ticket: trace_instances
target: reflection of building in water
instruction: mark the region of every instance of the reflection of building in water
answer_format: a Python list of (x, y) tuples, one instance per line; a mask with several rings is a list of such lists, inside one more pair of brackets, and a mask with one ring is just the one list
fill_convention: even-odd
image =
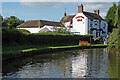
[[(108, 74), (106, 73), (107, 71), (107, 67), (108, 55), (105, 50), (104, 51), (100, 51), (104, 49), (101, 49), (96, 50), (94, 49), (89, 51), (91, 52), (87, 54), (86, 52), (81, 52), (80, 54), (73, 58), (72, 63), (72, 77), (75, 78), (91, 77), (96, 78), (104, 78), (108, 77)], [(102, 52), (104, 53), (101, 53)]]
[(79, 55), (76, 56), (72, 61), (72, 77), (79, 78), (83, 77), (83, 75), (84, 77), (87, 71), (87, 56), (86, 52), (80, 52)]
[(64, 71), (63, 69), (64, 78), (71, 78), (72, 76), (71, 72), (72, 74), (72, 57), (70, 57), (66, 59), (65, 62)]

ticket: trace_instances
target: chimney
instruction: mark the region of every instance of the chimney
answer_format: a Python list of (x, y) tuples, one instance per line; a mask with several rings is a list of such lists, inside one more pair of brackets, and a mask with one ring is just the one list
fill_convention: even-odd
[(81, 3), (81, 6), (78, 6), (78, 13), (82, 13), (83, 11), (83, 5)]
[(64, 17), (67, 15), (65, 11), (64, 13)]
[(95, 14), (98, 14), (99, 16), (99, 10), (94, 10)]

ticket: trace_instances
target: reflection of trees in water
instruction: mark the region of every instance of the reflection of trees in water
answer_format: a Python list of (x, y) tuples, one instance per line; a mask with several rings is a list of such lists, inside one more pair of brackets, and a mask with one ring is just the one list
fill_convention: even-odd
[(87, 67), (88, 67), (86, 77), (100, 78), (102, 77), (103, 78), (108, 77), (108, 73), (107, 75), (106, 71), (107, 73), (106, 69), (107, 71), (107, 66), (108, 54), (102, 49), (91, 49), (90, 55), (89, 53), (88, 55), (87, 62), (88, 60)]
[(118, 78), (119, 76), (120, 69), (119, 68), (119, 64), (120, 60), (119, 62), (120, 56), (120, 52), (117, 51), (113, 49), (109, 51), (109, 55), (108, 58), (109, 56), (108, 65), (108, 70), (107, 68), (109, 76), (109, 77), (114, 78)]

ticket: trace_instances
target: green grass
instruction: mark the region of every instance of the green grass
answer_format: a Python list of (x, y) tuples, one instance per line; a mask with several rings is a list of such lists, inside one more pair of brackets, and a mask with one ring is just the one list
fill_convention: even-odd
[(75, 47), (79, 47), (79, 45), (72, 45), (70, 46), (61, 46), (51, 47), (47, 47), (50, 48), (54, 49), (57, 48), (66, 48)]
[[(63, 48), (78, 47), (80, 47), (80, 45), (75, 45), (71, 44), (69, 45), (62, 46), (48, 45), (23, 45), (9, 46), (3, 46), (2, 49), (2, 54), (4, 55), (9, 54), (13, 54), (22, 52), (26, 52), (38, 50), (48, 49), (52, 49)], [(100, 44), (92, 44), (89, 46), (106, 46), (108, 45)]]
[(37, 45), (17, 45), (15, 46), (3, 46), (2, 49), (2, 54), (9, 54), (23, 52), (32, 51), (33, 50), (37, 50), (38, 47), (40, 49), (48, 47), (48, 45), (44, 46), (43, 44), (43, 46)]
[(91, 46), (109, 46), (106, 44), (91, 44)]

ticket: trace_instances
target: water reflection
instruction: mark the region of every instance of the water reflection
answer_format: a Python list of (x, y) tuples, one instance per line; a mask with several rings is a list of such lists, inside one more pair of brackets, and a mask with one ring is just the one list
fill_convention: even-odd
[(87, 52), (83, 51), (84, 52), (79, 52), (77, 56), (73, 57), (72, 62), (72, 77), (79, 78), (81, 78), (85, 76), (87, 72), (87, 56), (88, 58)]
[(3, 74), (4, 77), (25, 78), (110, 78), (117, 78), (118, 76), (118, 55), (116, 51), (114, 51), (115, 54), (111, 53), (113, 52), (108, 52), (108, 50), (106, 49), (86, 49), (82, 50), (76, 50), (64, 51), (53, 53), (48, 53), (40, 55), (36, 55), (29, 57), (25, 57), (9, 61), (2, 63), (4, 64), (2, 65), (6, 67), (3, 67)]

